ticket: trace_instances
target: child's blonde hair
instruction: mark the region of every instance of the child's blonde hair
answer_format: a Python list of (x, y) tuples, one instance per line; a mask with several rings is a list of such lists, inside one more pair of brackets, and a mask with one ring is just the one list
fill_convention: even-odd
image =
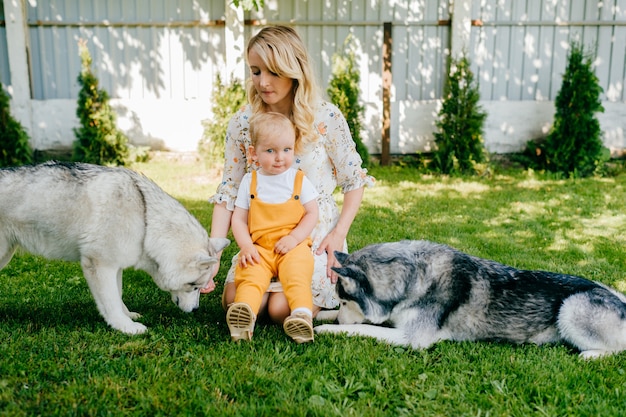
[(294, 146), (296, 141), (296, 130), (294, 124), (289, 118), (282, 114), (277, 112), (261, 112), (253, 115), (249, 120), (249, 134), (251, 141), (251, 146), (256, 147), (260, 138), (264, 138), (271, 137), (275, 132), (289, 129), (293, 132), (294, 142)]
[[(317, 140), (318, 138), (314, 125), (315, 115), (315, 107), (319, 99), (319, 92), (306, 48), (297, 32), (292, 28), (284, 26), (270, 26), (262, 29), (248, 42), (247, 53), (254, 49), (261, 59), (268, 70), (280, 77), (293, 79), (293, 101), (291, 118), (296, 130), (296, 142), (295, 147), (296, 153), (300, 153), (304, 145)], [(249, 78), (247, 91), (253, 114), (264, 112), (267, 108)]]

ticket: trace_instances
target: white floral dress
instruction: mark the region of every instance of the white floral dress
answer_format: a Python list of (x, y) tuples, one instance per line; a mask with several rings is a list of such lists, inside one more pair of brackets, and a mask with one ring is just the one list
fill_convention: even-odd
[[(336, 106), (328, 102), (321, 102), (317, 109), (314, 123), (319, 136), (317, 141), (308, 145), (301, 155), (296, 155), (294, 167), (302, 169), (318, 191), (319, 220), (311, 235), (313, 243), (311, 251), (315, 252), (324, 238), (335, 226), (339, 218), (340, 212), (332, 194), (338, 186), (345, 193), (366, 186), (372, 186), (375, 181), (362, 166), (362, 160), (356, 150), (345, 118)], [(249, 130), (250, 106), (246, 105), (237, 112), (230, 121), (226, 137), (225, 152), (225, 163), (222, 181), (209, 202), (218, 204), (225, 203), (227, 209), (233, 211), (239, 185), (244, 174), (252, 169), (258, 169), (247, 158), (247, 150), (250, 145)], [(338, 304), (334, 286), (326, 276), (327, 254), (315, 255), (315, 267), (312, 282), (313, 300), (315, 305), (324, 308), (335, 308)], [(234, 267), (237, 262), (238, 254), (232, 258), (232, 265), (227, 275), (226, 282), (234, 282)], [(281, 291), (280, 284), (271, 286), (270, 291)], [(344, 251), (347, 251), (347, 245), (344, 241)]]

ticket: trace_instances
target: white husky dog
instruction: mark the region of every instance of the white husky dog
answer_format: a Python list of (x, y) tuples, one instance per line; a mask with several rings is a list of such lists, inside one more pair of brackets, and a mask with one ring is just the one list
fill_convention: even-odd
[[(496, 340), (517, 343), (545, 343), (566, 342), (579, 349), (583, 358), (594, 358), (626, 350), (626, 295), (601, 284), (576, 276), (543, 271), (523, 270), (466, 254), (447, 246), (426, 241), (403, 241), (371, 245), (351, 254), (334, 252), (342, 267), (332, 267), (341, 276), (336, 286), (341, 305), (337, 319), (340, 324), (327, 324), (315, 327), (316, 332), (341, 333), (369, 336), (394, 344), (411, 346), (418, 349), (424, 349), (441, 340), (469, 341)], [(384, 323), (392, 327), (378, 326)]]
[(229, 244), (228, 239), (209, 239), (207, 232), (183, 206), (146, 177), (128, 169), (104, 167), (90, 164), (49, 162), (39, 165), (0, 169), (0, 269), (8, 263), (18, 246), (32, 253), (52, 259), (80, 261), (83, 272), (100, 313), (111, 327), (127, 334), (138, 334), (146, 331), (146, 325), (133, 321), (141, 315), (129, 311), (122, 300), (122, 270), (131, 267), (147, 272), (161, 289), (171, 293), (173, 302), (183, 311), (190, 312), (199, 307), (199, 290), (208, 284), (213, 266), (218, 262), (215, 255)]

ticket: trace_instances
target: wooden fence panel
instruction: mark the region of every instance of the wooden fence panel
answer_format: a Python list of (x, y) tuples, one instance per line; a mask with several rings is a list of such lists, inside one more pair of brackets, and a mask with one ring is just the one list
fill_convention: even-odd
[(605, 92), (603, 99), (611, 101), (624, 101), (624, 53), (626, 40), (626, 0), (615, 0), (604, 2), (593, 0), (558, 0), (552, 3), (539, 0), (485, 0), (480, 2), (473, 2), (473, 18), (482, 22), (482, 26), (475, 27), (472, 31), (470, 58), (480, 84), (481, 99), (486, 100), (554, 100), (559, 91), (569, 46), (576, 40), (597, 56), (595, 71)]

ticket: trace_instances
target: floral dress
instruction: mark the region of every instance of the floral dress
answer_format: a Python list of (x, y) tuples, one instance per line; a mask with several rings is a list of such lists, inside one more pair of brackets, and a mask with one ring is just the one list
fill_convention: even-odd
[[(320, 102), (315, 117), (315, 127), (320, 137), (317, 141), (306, 146), (301, 155), (296, 155), (294, 167), (302, 170), (318, 191), (319, 219), (311, 235), (313, 243), (312, 250), (314, 254), (322, 241), (335, 226), (339, 218), (340, 212), (332, 193), (338, 186), (343, 193), (374, 184), (375, 180), (361, 167), (362, 160), (356, 150), (345, 118), (336, 106), (328, 102)], [(248, 105), (238, 111), (230, 121), (226, 137), (224, 174), (215, 194), (208, 201), (217, 204), (226, 203), (226, 209), (233, 211), (239, 185), (244, 174), (252, 169), (259, 169), (247, 159), (247, 150), (251, 143), (249, 135), (249, 120), (252, 108)], [(334, 286), (326, 276), (327, 254), (314, 255), (315, 264), (312, 282), (313, 300), (315, 305), (324, 308), (335, 308), (338, 304)], [(237, 263), (238, 254), (232, 258), (232, 265), (227, 275), (226, 282), (234, 282), (234, 268)], [(279, 283), (275, 283), (269, 291), (281, 291)], [(345, 241), (343, 251), (347, 252), (347, 245)]]

